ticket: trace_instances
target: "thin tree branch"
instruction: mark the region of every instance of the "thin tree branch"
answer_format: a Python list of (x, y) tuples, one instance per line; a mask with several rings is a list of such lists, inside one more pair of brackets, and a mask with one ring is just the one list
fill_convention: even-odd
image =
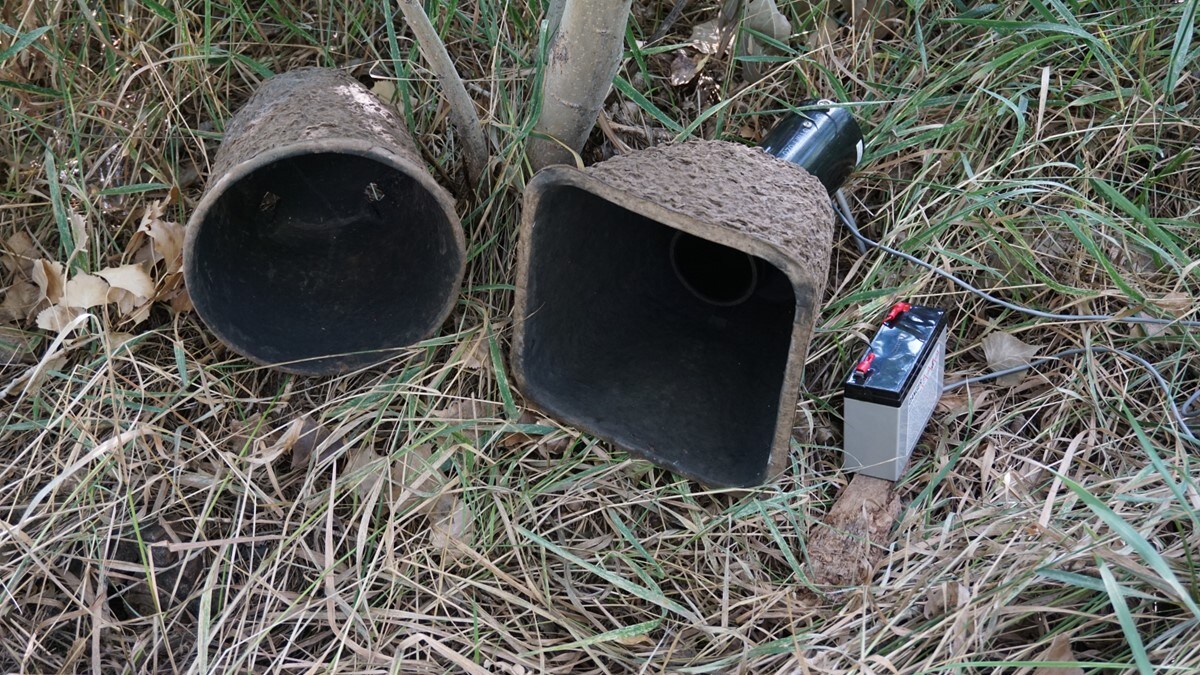
[(439, 80), (450, 107), (450, 119), (462, 144), (468, 177), (472, 183), (477, 183), (483, 177), (489, 155), (485, 139), (474, 103), (467, 93), (463, 82), (452, 62), (445, 47), (418, 0), (398, 0), (400, 9), (413, 32), (422, 55)]

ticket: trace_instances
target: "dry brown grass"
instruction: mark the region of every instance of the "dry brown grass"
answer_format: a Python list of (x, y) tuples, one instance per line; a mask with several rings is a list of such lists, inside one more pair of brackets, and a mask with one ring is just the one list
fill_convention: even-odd
[[(807, 373), (791, 465), (779, 480), (748, 496), (707, 491), (527, 411), (505, 376), (515, 229), (536, 66), (537, 13), (522, 3), (441, 5), (432, 14), (487, 124), (494, 189), (484, 195), (465, 187), (443, 100), (403, 25), (387, 26), (388, 3), (278, 0), (269, 3), (107, 0), (93, 4), (16, 0), (0, 8), (0, 53), (29, 31), (50, 27), (0, 69), (0, 232), (9, 243), (0, 281), (11, 295), (34, 259), (68, 262), (72, 213), (86, 224), (88, 250), (71, 264), (91, 270), (132, 260), (139, 221), (152, 202), (170, 200), (165, 218), (184, 223), (200, 192), (223, 124), (265, 73), (314, 63), (397, 80), (400, 108), (436, 174), (457, 194), (473, 256), (461, 302), (439, 337), (400, 353), (384, 367), (333, 379), (291, 377), (255, 367), (218, 345), (194, 314), (156, 305), (146, 322), (133, 326), (110, 304), (62, 336), (38, 330), (25, 312), (4, 326), (0, 447), (0, 668), (24, 672), (126, 672), (817, 673), (1032, 672), (1046, 657), (1081, 661), (1087, 673), (1155, 667), (1180, 674), (1200, 670), (1200, 469), (1193, 446), (1173, 427), (1163, 393), (1139, 366), (1112, 355), (1070, 358), (1008, 389), (984, 383), (946, 395), (899, 488), (906, 502), (889, 555), (868, 585), (812, 593), (804, 570), (806, 537), (842, 485), (838, 381), (882, 309), (899, 296), (951, 309), (950, 379), (983, 372), (982, 336), (1005, 329), (1048, 353), (1089, 343), (1130, 349), (1158, 364), (1180, 399), (1200, 387), (1196, 333), (1174, 328), (1150, 337), (1128, 326), (1049, 323), (998, 310), (925, 272), (876, 253), (861, 258), (846, 239), (838, 249)], [(788, 3), (796, 53), (765, 64), (766, 78), (748, 87), (729, 58), (709, 61), (700, 82), (673, 89), (664, 78), (691, 27), (716, 11), (693, 2), (663, 40), (628, 58), (620, 76), (658, 109), (616, 92), (585, 159), (675, 138), (671, 124), (704, 138), (762, 135), (785, 105), (814, 93), (870, 103), (858, 109), (871, 138), (866, 165), (849, 189), (867, 232), (1015, 300), (1052, 311), (1197, 315), (1200, 195), (1196, 59), (1170, 53), (1185, 4), (1099, 2), (1068, 12), (1060, 1), (978, 14), (1016, 24), (971, 25), (944, 21), (968, 10), (951, 1), (928, 1), (877, 25), (832, 26), (825, 4)], [(653, 34), (671, 4), (635, 3), (633, 35)], [(324, 431), (298, 438), (293, 423), (305, 416)], [(1135, 213), (1106, 195), (1097, 179), (1131, 200)], [(1163, 92), (1173, 63), (1183, 63), (1174, 92)], [(36, 248), (13, 251), (17, 233), (27, 233)]]

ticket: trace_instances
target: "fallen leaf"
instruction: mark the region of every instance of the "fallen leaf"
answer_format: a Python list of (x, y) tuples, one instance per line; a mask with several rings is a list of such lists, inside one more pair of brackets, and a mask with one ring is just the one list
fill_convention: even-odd
[[(1143, 323), (1139, 324), (1135, 324), (1135, 330), (1140, 331), (1143, 336), (1152, 338), (1156, 337), (1160, 337), (1170, 332), (1170, 326), (1164, 324), (1152, 323)], [(1133, 316), (1139, 318), (1151, 318), (1151, 315), (1144, 312), (1136, 312)]]
[(474, 522), (464, 501), (455, 492), (447, 492), (438, 498), (430, 515), (431, 531), (430, 543), (435, 550), (451, 557), (460, 557), (464, 552), (463, 547), (469, 548), (472, 544), (474, 532)]
[(149, 616), (168, 611), (188, 601), (205, 572), (202, 549), (175, 552), (168, 547), (172, 543), (177, 543), (181, 540), (160, 523), (141, 527), (140, 532), (130, 532), (119, 539), (110, 547), (109, 556), (102, 568), (107, 574), (112, 598), (121, 600), (126, 607), (136, 615)]
[(778, 9), (775, 0), (750, 0), (746, 7), (745, 22), (748, 27), (775, 39), (782, 40), (789, 36), (791, 31), (791, 26), (785, 15)]
[(841, 0), (842, 9), (851, 15), (852, 21), (857, 29), (862, 30), (873, 27), (872, 34), (877, 40), (884, 37), (893, 30), (887, 26), (887, 22), (902, 15), (902, 11), (898, 4), (888, 0)]
[(463, 361), (463, 367), (468, 370), (477, 371), (484, 369), (491, 364), (491, 354), (489, 341), (486, 337), (481, 335), (472, 345), (468, 351)]
[(67, 355), (64, 349), (47, 357), (45, 356), (38, 363), (28, 366), (23, 373), (10, 381), (0, 392), (0, 401), (16, 392), (23, 391), (29, 395), (35, 394), (46, 380), (47, 373), (54, 371), (59, 371), (66, 362)]
[(1191, 311), (1196, 307), (1196, 303), (1190, 295), (1185, 292), (1177, 291), (1173, 291), (1152, 302), (1157, 306), (1176, 317), (1181, 317)]
[(698, 59), (686, 54), (684, 50), (679, 50), (676, 54), (671, 63), (670, 83), (674, 86), (682, 86), (687, 84), (694, 80), (699, 73)]
[(389, 495), (395, 508), (400, 509), (412, 501), (426, 498), (443, 487), (447, 478), (441, 471), (433, 455), (433, 446), (429, 443), (408, 448), (396, 458), (391, 467), (390, 474), (392, 481)]
[(501, 405), (491, 401), (461, 398), (453, 399), (442, 408), (431, 412), (434, 418), (458, 424), (468, 423), (461, 431), (473, 438), (477, 446), (482, 441), (485, 431), (482, 427), (496, 422), (502, 413)]
[(949, 614), (969, 604), (970, 596), (969, 592), (965, 586), (958, 582), (946, 582), (929, 588), (924, 608), (924, 617), (928, 619)]
[(180, 287), (176, 293), (171, 297), (168, 303), (172, 310), (181, 313), (190, 311), (195, 308), (185, 287)]
[(90, 236), (86, 219), (80, 214), (73, 212), (69, 214), (68, 219), (72, 233), (74, 248), (70, 256), (73, 258), (81, 252), (86, 252)]
[(109, 290), (109, 285), (103, 278), (93, 275), (81, 273), (76, 275), (66, 283), (61, 302), (63, 306), (85, 309), (106, 304)]
[(104, 334), (104, 341), (108, 354), (114, 354), (123, 349), (127, 349), (131, 351), (138, 345), (129, 343), (137, 336), (133, 334), (124, 332), (113, 332), (111, 331)]
[(321, 462), (332, 456), (345, 447), (344, 436), (332, 442), (327, 442), (333, 434), (330, 430), (314, 421), (307, 413), (294, 422), (292, 426), (298, 429), (294, 439), (289, 447), (291, 451), (291, 469), (307, 467), (313, 456), (317, 454), (317, 462)]
[[(786, 42), (791, 33), (791, 26), (785, 15), (778, 10), (775, 0), (751, 0), (746, 6), (743, 26), (758, 32), (779, 42)], [(767, 44), (760, 43), (759, 39), (746, 32), (738, 42), (737, 55), (742, 56), (752, 56), (775, 55), (779, 50)], [(743, 66), (743, 77), (750, 81), (758, 80), (763, 74), (764, 64), (753, 61), (744, 61)]]
[[(1051, 662), (1066, 662), (1077, 661), (1071, 649), (1069, 637), (1065, 634), (1059, 634), (1053, 640), (1050, 647), (1040, 655), (1039, 660)], [(1084, 671), (1080, 667), (1066, 666), (1043, 666), (1036, 669), (1032, 675), (1083, 675)]]
[(38, 328), (56, 333), (61, 332), (74, 322), (86, 310), (60, 305), (55, 305), (41, 311), (36, 318), (36, 324)]
[(64, 267), (61, 263), (44, 259), (40, 259), (34, 262), (31, 272), (31, 278), (41, 292), (41, 299), (46, 299), (52, 304), (58, 304), (61, 300), (65, 283), (65, 274)]
[(342, 476), (344, 480), (357, 481), (353, 486), (361, 499), (367, 499), (383, 478), (388, 465), (384, 457), (375, 452), (373, 448), (364, 445), (356, 447), (349, 452)]
[(11, 274), (19, 274), (27, 277), (31, 275), (33, 262), (40, 257), (40, 252), (31, 236), (22, 230), (10, 236), (5, 243), (6, 252), (0, 258), (0, 262)]
[(714, 19), (694, 26), (689, 40), (689, 44), (702, 54), (716, 54), (719, 50), (721, 39), (721, 31), (718, 20)]
[[(102, 277), (115, 290), (124, 290), (145, 300), (154, 295), (155, 285), (153, 280), (141, 264), (131, 264), (122, 266), (108, 268), (96, 272), (97, 276)], [(111, 294), (109, 300), (113, 300)]]
[(492, 401), (464, 398), (457, 398), (451, 400), (438, 410), (433, 411), (432, 415), (436, 418), (444, 420), (471, 421), (490, 418), (495, 419), (501, 408), (500, 404)]
[[(507, 447), (517, 446), (538, 441), (542, 437), (538, 436), (534, 436), (524, 432), (515, 431), (507, 433), (501, 438), (500, 445)], [(517, 421), (517, 425), (537, 425), (548, 424), (552, 425), (552, 423), (525, 409), (520, 415)]]
[(34, 311), (41, 300), (42, 292), (36, 285), (29, 281), (17, 280), (6, 291), (3, 303), (0, 303), (0, 320), (6, 321), (26, 321)]
[[(997, 331), (989, 334), (982, 341), (986, 359), (991, 371), (995, 372), (1020, 366), (1027, 366), (1040, 349), (1040, 347), (1032, 346), (1005, 332)], [(1024, 372), (1018, 372), (995, 379), (997, 383), (1003, 386), (1013, 386), (1021, 382), (1024, 376)]]
[(118, 314), (121, 318), (128, 320), (135, 325), (142, 323), (148, 318), (151, 307), (150, 299), (119, 288), (111, 288), (109, 292), (109, 301), (117, 304)]
[(35, 344), (41, 340), (41, 335), (34, 333), (30, 333), (11, 326), (0, 326), (0, 366), (8, 366), (17, 363), (31, 363), (36, 362)]
[(826, 47), (830, 47), (836, 43), (836, 35), (839, 29), (838, 23), (831, 14), (826, 14), (824, 18), (817, 17), (817, 27), (810, 33), (806, 43), (809, 51), (817, 51)]
[(163, 216), (165, 205), (161, 199), (150, 206), (144, 214), (138, 229), (149, 237), (154, 262), (163, 261), (165, 274), (177, 273), (182, 267), (182, 255), (185, 236), (185, 229), (183, 225), (167, 220)]
[(391, 104), (395, 99), (397, 89), (394, 81), (381, 79), (374, 82), (371, 89), (372, 93), (386, 103)]

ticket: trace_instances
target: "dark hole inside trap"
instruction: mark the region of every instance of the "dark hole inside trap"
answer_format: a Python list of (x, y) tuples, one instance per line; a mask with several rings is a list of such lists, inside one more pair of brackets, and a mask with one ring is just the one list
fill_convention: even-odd
[[(388, 354), (354, 353), (409, 345), (431, 331), (455, 288), (461, 260), (450, 222), (435, 197), (406, 173), (370, 157), (337, 153), (311, 153), (292, 156), (259, 168), (227, 187), (209, 210), (193, 245), (196, 273), (189, 279), (191, 298), (213, 328), (246, 353), (266, 363), (298, 362), (290, 367), (301, 372), (330, 372), (375, 363)], [(311, 360), (341, 354), (352, 354), (338, 359)]]
[(678, 279), (698, 298), (716, 305), (731, 305), (746, 301), (752, 296), (757, 284), (757, 266), (755, 257), (724, 245), (678, 231), (674, 236), (670, 248), (670, 260)]
[(539, 203), (532, 232), (522, 362), (527, 395), (552, 414), (642, 454), (667, 467), (718, 485), (755, 485), (764, 479), (776, 428), (779, 403), (795, 319), (796, 296), (786, 275), (774, 265), (738, 250), (698, 238), (632, 212), (576, 187), (549, 187)]

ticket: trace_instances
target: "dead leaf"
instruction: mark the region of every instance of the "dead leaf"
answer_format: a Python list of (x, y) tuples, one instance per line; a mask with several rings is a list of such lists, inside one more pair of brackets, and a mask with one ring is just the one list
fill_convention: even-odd
[(179, 272), (182, 267), (182, 255), (185, 236), (185, 229), (183, 225), (167, 220), (163, 216), (165, 205), (161, 199), (150, 206), (143, 215), (138, 231), (144, 233), (149, 237), (154, 262), (163, 261), (165, 274), (173, 274)]
[(59, 371), (66, 362), (67, 354), (65, 350), (61, 350), (47, 357), (45, 355), (41, 361), (33, 365), (28, 366), (23, 373), (10, 381), (0, 392), (0, 401), (16, 392), (23, 391), (29, 395), (35, 394), (46, 380), (47, 373), (54, 371)]
[[(1065, 634), (1059, 634), (1053, 640), (1050, 647), (1040, 655), (1039, 660), (1053, 662), (1066, 662), (1077, 661), (1071, 649), (1069, 637)], [(1080, 667), (1066, 666), (1043, 666), (1036, 669), (1032, 675), (1083, 675), (1084, 671)]]
[(887, 25), (892, 20), (901, 16), (903, 12), (897, 3), (887, 0), (841, 0), (842, 9), (851, 15), (851, 19), (857, 30), (863, 31), (870, 29), (874, 38), (880, 39), (895, 31)]
[(817, 18), (818, 26), (810, 33), (806, 44), (810, 51), (817, 51), (826, 47), (830, 47), (836, 43), (836, 36), (839, 29), (838, 23), (831, 15), (827, 14), (823, 19)]
[(68, 219), (72, 233), (74, 248), (71, 254), (72, 259), (81, 252), (86, 252), (89, 239), (89, 230), (86, 219), (80, 214), (73, 212), (69, 214)]
[(102, 568), (108, 575), (112, 597), (119, 598), (128, 609), (138, 616), (149, 616), (175, 608), (188, 600), (205, 573), (205, 566), (202, 550), (175, 552), (169, 548), (169, 544), (178, 543), (182, 538), (160, 523), (141, 527), (140, 532), (130, 532), (119, 539), (110, 547), (108, 559)]
[[(997, 331), (989, 334), (982, 341), (986, 359), (991, 371), (995, 372), (1020, 366), (1027, 366), (1040, 349), (1040, 347), (1032, 346), (1005, 332)], [(1024, 372), (1018, 372), (995, 379), (1002, 386), (1013, 386), (1020, 383), (1024, 376)]]
[(106, 304), (110, 285), (102, 278), (94, 275), (79, 273), (66, 283), (61, 303), (63, 306), (85, 309)]
[(682, 86), (687, 84), (694, 80), (699, 73), (699, 68), (697, 59), (687, 54), (684, 50), (679, 50), (676, 54), (671, 63), (670, 83), (674, 86)]
[(393, 506), (398, 509), (407, 505), (410, 501), (427, 498), (444, 488), (448, 478), (441, 470), (440, 465), (446, 454), (442, 453), (435, 456), (433, 445), (429, 443), (411, 447), (401, 454), (394, 462), (391, 469), (392, 486), (391, 497)]
[(748, 27), (775, 39), (782, 40), (789, 36), (791, 31), (791, 26), (785, 15), (778, 9), (775, 0), (750, 0), (746, 7), (745, 22)]
[(17, 280), (7, 289), (3, 302), (0, 306), (0, 320), (6, 321), (26, 321), (35, 310), (37, 306), (41, 301), (42, 292), (36, 285), (29, 281)]
[(134, 325), (140, 324), (148, 318), (151, 308), (151, 303), (149, 299), (119, 288), (111, 288), (109, 292), (109, 301), (116, 303), (118, 310), (118, 316), (129, 321)]
[(316, 453), (318, 463), (328, 459), (345, 447), (344, 436), (332, 442), (327, 442), (333, 434), (330, 430), (312, 420), (310, 416), (305, 414), (291, 425), (297, 429), (295, 437), (290, 446), (291, 454), (291, 460), (290, 464), (292, 469), (307, 467), (312, 458)]
[(0, 367), (21, 363), (27, 364), (36, 362), (35, 344), (41, 340), (41, 336), (35, 333), (28, 333), (20, 329), (9, 326), (0, 326)]
[(55, 305), (40, 311), (35, 322), (38, 328), (56, 333), (63, 331), (86, 310), (60, 305)]
[(949, 614), (969, 604), (970, 596), (968, 589), (962, 584), (958, 582), (946, 582), (929, 588), (924, 608), (924, 616), (928, 619)]
[(168, 303), (172, 310), (181, 313), (191, 311), (194, 307), (186, 288), (181, 286), (175, 294), (170, 299)]
[(390, 80), (385, 80), (381, 79), (374, 82), (371, 89), (372, 93), (386, 103), (392, 104), (395, 99), (397, 89), (395, 83)]
[(131, 351), (138, 345), (135, 343), (129, 344), (137, 336), (133, 334), (124, 332), (105, 332), (104, 337), (104, 341), (108, 354), (114, 354), (124, 348)]
[[(791, 33), (791, 26), (785, 15), (778, 10), (775, 0), (751, 0), (746, 6), (743, 26), (780, 42), (786, 42)], [(768, 44), (760, 43), (759, 39), (745, 32), (738, 43), (737, 54), (743, 56), (777, 55), (778, 50)], [(747, 60), (743, 65), (743, 77), (750, 81), (758, 80), (763, 74), (763, 64)]]
[(436, 418), (444, 420), (463, 421), (471, 421), (485, 419), (495, 419), (500, 412), (501, 406), (497, 402), (463, 398), (457, 398), (451, 400), (438, 410), (433, 411), (432, 415)]
[(464, 552), (461, 547), (470, 548), (473, 542), (474, 530), (474, 522), (464, 501), (455, 492), (447, 492), (438, 498), (429, 517), (431, 525), (431, 545), (435, 550), (451, 557), (460, 557)]
[(489, 341), (486, 337), (481, 335), (472, 345), (463, 361), (463, 367), (468, 370), (475, 371), (482, 370), (491, 365), (491, 354)]
[(474, 440), (475, 444), (479, 445), (484, 439), (485, 430), (482, 425), (490, 424), (498, 419), (502, 413), (502, 406), (496, 402), (462, 398), (449, 401), (443, 408), (436, 410), (431, 413), (434, 418), (457, 424), (468, 423), (462, 432)]
[(386, 458), (375, 452), (373, 448), (365, 446), (357, 446), (348, 453), (346, 463), (342, 473), (342, 480), (356, 481), (353, 487), (361, 499), (368, 499), (384, 477), (389, 468)]
[(34, 262), (31, 272), (31, 277), (33, 281), (41, 291), (41, 299), (46, 299), (52, 304), (58, 304), (61, 300), (65, 283), (65, 274), (64, 267), (61, 263), (44, 259), (40, 259)]
[(29, 277), (32, 272), (32, 266), (35, 260), (40, 257), (40, 253), (32, 237), (22, 230), (10, 236), (5, 243), (6, 252), (0, 259), (4, 267), (11, 273)]
[(714, 19), (694, 26), (689, 40), (689, 44), (702, 54), (716, 54), (719, 50), (721, 39), (721, 31), (718, 20)]
[[(1135, 330), (1139, 331), (1143, 336), (1151, 338), (1160, 337), (1170, 332), (1170, 326), (1164, 324), (1154, 323), (1142, 323), (1140, 324), (1135, 324)], [(1144, 312), (1137, 312), (1132, 316), (1144, 319), (1152, 318), (1151, 315)]]
[[(507, 447), (517, 446), (538, 441), (541, 437), (518, 431), (506, 433), (500, 441), (500, 445)], [(525, 409), (520, 415), (517, 421), (518, 425), (538, 425), (547, 424), (552, 425), (553, 423)]]
[[(153, 296), (155, 292), (155, 285), (153, 280), (146, 271), (142, 264), (131, 264), (122, 266), (106, 268), (95, 273), (101, 277), (115, 290), (124, 290), (145, 300)], [(121, 302), (110, 295), (110, 301)]]

